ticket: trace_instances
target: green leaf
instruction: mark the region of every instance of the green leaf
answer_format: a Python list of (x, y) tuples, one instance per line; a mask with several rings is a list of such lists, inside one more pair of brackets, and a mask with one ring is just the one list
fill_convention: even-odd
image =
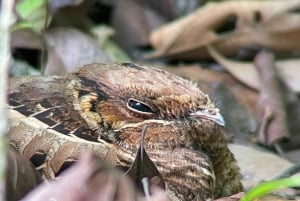
[(300, 186), (300, 176), (296, 176), (287, 178), (282, 179), (274, 180), (262, 183), (252, 189), (246, 193), (244, 197), (242, 197), (240, 201), (249, 201), (253, 200), (274, 190), (281, 189), (281, 188), (298, 187)]
[[(20, 17), (21, 23), (22, 25), (26, 24), (27, 26), (25, 27), (31, 27), (34, 31), (39, 32), (43, 29), (47, 20), (48, 2), (47, 0), (19, 0), (17, 3), (16, 7), (16, 11), (19, 17)], [(23, 28), (17, 24), (15, 28)]]

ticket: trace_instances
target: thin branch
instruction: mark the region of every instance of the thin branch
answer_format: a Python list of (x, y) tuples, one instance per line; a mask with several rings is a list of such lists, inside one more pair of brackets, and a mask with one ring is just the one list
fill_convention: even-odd
[(10, 60), (10, 27), (15, 20), (13, 12), (14, 0), (6, 0), (1, 2), (0, 13), (0, 71), (0, 127), (0, 201), (5, 200), (5, 179), (6, 157), (6, 141), (5, 134), (7, 131), (7, 116), (5, 106), (6, 108), (6, 99), (7, 79)]

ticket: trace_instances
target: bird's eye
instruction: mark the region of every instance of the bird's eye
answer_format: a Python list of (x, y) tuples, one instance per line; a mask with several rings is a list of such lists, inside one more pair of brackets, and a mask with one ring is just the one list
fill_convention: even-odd
[(150, 106), (140, 101), (130, 98), (129, 100), (128, 98), (127, 106), (129, 109), (135, 112), (142, 114), (152, 114), (153, 112)]

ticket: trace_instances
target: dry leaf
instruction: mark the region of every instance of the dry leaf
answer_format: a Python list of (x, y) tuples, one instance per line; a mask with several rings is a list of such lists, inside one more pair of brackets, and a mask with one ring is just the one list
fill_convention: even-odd
[(126, 50), (130, 52), (134, 49), (141, 47), (149, 46), (149, 33), (155, 29), (168, 21), (172, 20), (180, 15), (184, 15), (196, 9), (200, 3), (200, 0), (179, 1), (175, 1), (139, 0), (140, 1), (132, 0), (127, 0), (125, 1), (115, 1), (115, 5), (114, 9), (112, 13), (112, 24), (115, 31), (115, 40)]
[[(237, 79), (245, 84), (250, 87), (258, 90), (260, 87), (260, 83), (259, 76), (257, 72), (253, 63), (247, 62), (240, 62), (228, 59), (219, 53), (216, 49), (212, 47), (208, 47), (209, 52), (211, 56)], [(289, 59), (287, 60), (282, 60), (275, 63), (276, 68), (280, 77), (290, 89), (296, 92), (300, 92), (300, 78), (299, 80), (300, 73), (300, 69), (299, 67), (300, 63), (300, 59)]]
[(100, 47), (97, 42), (87, 35), (77, 30), (69, 28), (57, 28), (46, 33), (47, 49), (48, 57), (47, 64), (45, 70), (45, 75), (53, 74), (57, 74), (57, 75), (72, 71), (76, 68), (87, 64), (101, 62), (110, 62), (110, 60), (104, 51)]
[(17, 48), (32, 49), (36, 49), (41, 50), (43, 47), (43, 42), (41, 37), (35, 32), (29, 29), (19, 29), (21, 30), (17, 30), (12, 33), (11, 46), (13, 48)]
[(49, 6), (51, 11), (54, 12), (61, 8), (62, 8), (66, 6), (76, 6), (84, 2), (84, 0), (53, 0), (49, 2)]
[[(107, 165), (104, 161), (100, 161), (90, 153), (84, 153), (77, 163), (67, 170), (59, 177), (56, 180), (45, 183), (41, 185), (21, 200), (24, 201), (35, 201), (48, 200), (71, 201), (147, 201), (147, 199), (136, 191), (134, 183), (122, 172)], [(154, 193), (148, 198), (153, 201), (170, 201), (165, 191), (157, 188), (153, 188), (150, 190)]]
[(22, 156), (11, 148), (10, 149), (9, 147), (7, 160), (8, 160), (7, 164), (8, 164), (6, 175), (6, 192), (7, 200), (12, 201), (16, 201), (20, 199), (26, 194), (40, 183), (42, 182), (42, 178), (40, 174), (37, 172), (32, 164)]
[(162, 17), (156, 14), (146, 6), (138, 1), (132, 0), (127, 0), (125, 1), (117, 1), (113, 14), (112, 21), (113, 28), (115, 29), (115, 40), (126, 50), (131, 50), (135, 47), (145, 46), (149, 44), (148, 38), (150, 31), (164, 23), (166, 21)]
[(260, 95), (258, 103), (259, 118), (261, 123), (258, 135), (259, 135), (259, 142), (271, 146), (283, 139), (289, 138), (290, 134), (289, 131), (287, 118), (285, 97), (283, 93), (283, 89), (278, 76), (276, 70), (274, 66), (274, 56), (270, 53), (265, 52), (261, 52), (256, 56), (255, 61), (255, 65), (260, 77), (262, 85), (261, 84)]
[(242, 47), (264, 47), (280, 51), (288, 51), (299, 50), (300, 44), (300, 15), (287, 12), (300, 8), (300, 0), (292, 0), (280, 1), (274, 0), (272, 1), (228, 1), (217, 3), (210, 3), (188, 16), (166, 25), (152, 32), (150, 38), (151, 44), (155, 47), (156, 51), (148, 57), (169, 57), (179, 59), (192, 59), (205, 58), (210, 57), (205, 47), (211, 43), (222, 53), (228, 55), (233, 55), (238, 53)]
[(23, 201), (35, 201), (48, 200), (79, 201), (133, 201), (138, 199), (134, 188), (134, 184), (126, 177), (122, 176), (122, 173), (106, 165), (103, 161), (99, 162), (90, 154), (86, 153), (77, 163), (63, 173), (60, 177), (53, 181), (44, 184), (40, 186), (23, 199)]

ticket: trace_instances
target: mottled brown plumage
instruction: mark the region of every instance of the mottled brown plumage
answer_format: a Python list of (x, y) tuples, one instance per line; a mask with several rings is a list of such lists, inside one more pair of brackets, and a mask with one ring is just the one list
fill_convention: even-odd
[(215, 108), (209, 97), (202, 92), (192, 83), (169, 73), (156, 69), (127, 63), (122, 65), (116, 64), (94, 64), (85, 66), (66, 76), (30, 77), (12, 79), (9, 88), (10, 122), (9, 141), (21, 153), (32, 160), (42, 171), (47, 178), (54, 178), (63, 168), (66, 162), (76, 160), (79, 154), (86, 150), (92, 150), (100, 157), (115, 165), (127, 168), (131, 165), (140, 142), (141, 134), (144, 125), (149, 126), (145, 135), (145, 150), (160, 172), (165, 180), (170, 197), (174, 200), (201, 200), (233, 194), (241, 190), (239, 169), (232, 154), (228, 149), (224, 129), (224, 122), (217, 108)]

